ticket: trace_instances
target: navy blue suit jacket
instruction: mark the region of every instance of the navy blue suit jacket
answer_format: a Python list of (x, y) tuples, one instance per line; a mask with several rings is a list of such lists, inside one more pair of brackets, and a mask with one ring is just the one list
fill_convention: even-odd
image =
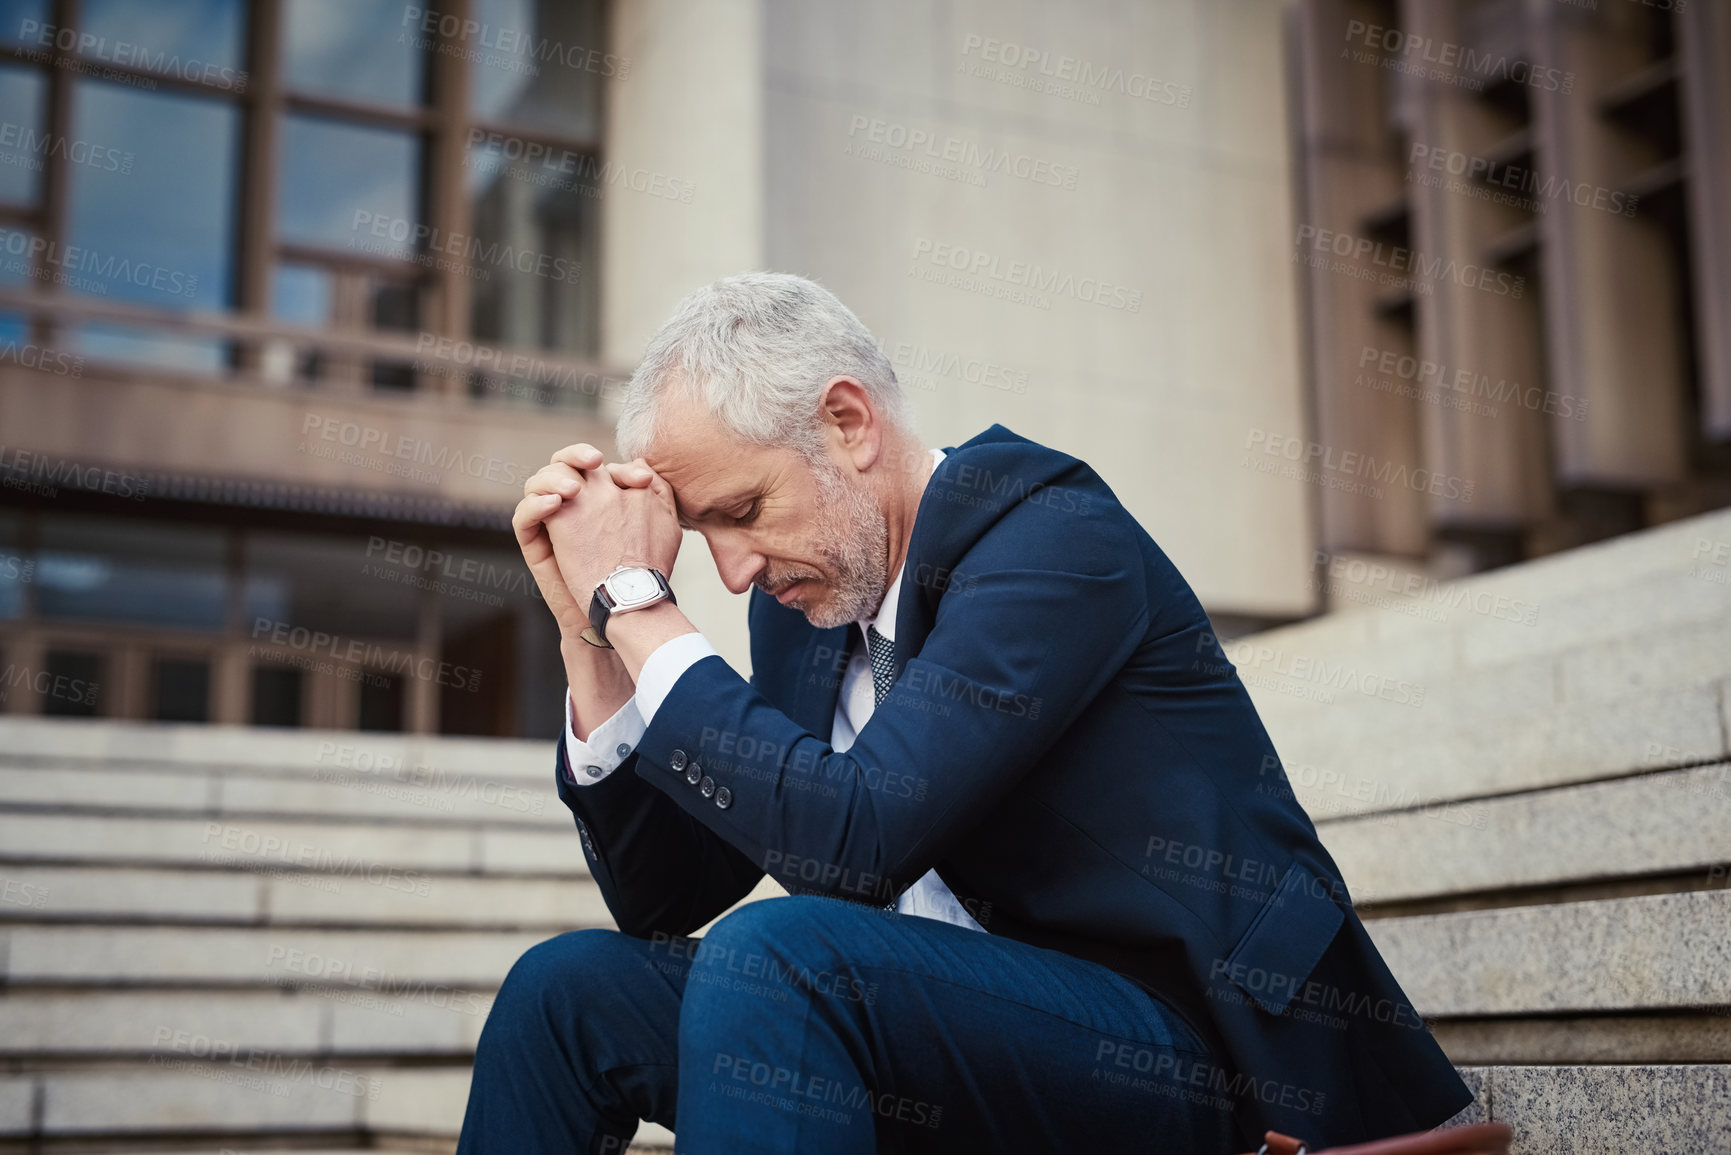
[(559, 794), (574, 812), (593, 874), (620, 926), (628, 935), (689, 934), (745, 895), (767, 871), (789, 889), (884, 905), (933, 868), (987, 931), (1101, 963), (1145, 986), (1182, 1015), (1221, 1059), (1221, 1069), (1198, 1075), (1197, 1093), (1230, 1096), (1251, 1149), (1267, 1127), (1334, 1145), (1437, 1125), (1472, 1098), (1379, 956), (1309, 818), (1297, 802), (1253, 705), (1186, 581), (1095, 472), (1080, 461), (994, 426), (946, 455), (922, 495), (901, 580), (894, 687), (846, 753), (828, 743), (852, 626), (823, 630), (754, 588), (749, 607), (753, 674), (749, 684), (717, 656), (698, 661), (679, 679), (623, 766), (597, 785), (573, 787), (559, 770)]

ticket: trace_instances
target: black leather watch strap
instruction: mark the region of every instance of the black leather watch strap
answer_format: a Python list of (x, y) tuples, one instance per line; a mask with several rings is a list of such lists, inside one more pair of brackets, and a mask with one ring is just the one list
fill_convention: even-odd
[[(600, 648), (613, 648), (605, 634), (605, 628), (613, 609), (604, 595), (604, 583), (597, 586), (593, 592), (588, 614), (591, 626), (580, 634), (584, 641)], [(660, 571), (651, 567), (645, 567), (656, 576), (666, 593), (666, 600), (677, 605), (677, 600), (670, 584)]]

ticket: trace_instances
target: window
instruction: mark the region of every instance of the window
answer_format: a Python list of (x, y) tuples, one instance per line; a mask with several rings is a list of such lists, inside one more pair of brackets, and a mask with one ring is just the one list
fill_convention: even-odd
[(369, 671), (360, 679), (357, 725), (358, 730), (398, 732), (404, 729), (404, 682), (401, 677)]
[(101, 691), (102, 659), (97, 653), (52, 649), (46, 655), (44, 675), (35, 679), (36, 687), (42, 698), (42, 713), (49, 716), (70, 717), (94, 717), (98, 715), (102, 697)]
[(218, 529), (98, 517), (68, 515), (44, 520), (34, 577), (38, 611), (45, 620), (109, 622), (218, 632), (224, 625), (228, 584), (223, 560), (224, 536)]
[(293, 667), (258, 665), (253, 670), (250, 724), (257, 726), (286, 727), (300, 727), (302, 715), (302, 671)]
[(152, 717), (157, 721), (197, 723), (209, 721), (211, 666), (209, 660), (159, 657), (152, 662)]

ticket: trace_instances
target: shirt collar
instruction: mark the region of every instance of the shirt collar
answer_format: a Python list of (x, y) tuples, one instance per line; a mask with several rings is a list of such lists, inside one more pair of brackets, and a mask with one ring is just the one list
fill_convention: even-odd
[[(878, 633), (893, 642), (901, 581), (906, 559), (890, 579), (882, 603), (875, 617), (857, 619), (856, 624), (860, 627), (863, 637), (868, 626), (876, 629)], [(936, 472), (936, 467), (946, 456), (942, 449), (934, 447), (932, 451), (934, 471), (933, 476)]]

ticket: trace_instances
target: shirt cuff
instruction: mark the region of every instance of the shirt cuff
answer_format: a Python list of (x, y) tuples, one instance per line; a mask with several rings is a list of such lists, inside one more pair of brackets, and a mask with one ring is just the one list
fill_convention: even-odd
[(646, 726), (633, 699), (628, 699), (615, 713), (592, 730), (587, 742), (576, 738), (572, 722), (574, 711), (569, 688), (564, 706), (566, 756), (570, 780), (577, 786), (592, 785), (604, 779), (616, 769), (638, 744)]
[(718, 653), (700, 632), (693, 631), (668, 640), (655, 649), (641, 667), (634, 696), (637, 713), (645, 729), (652, 721), (654, 714), (684, 672), (698, 661)]

